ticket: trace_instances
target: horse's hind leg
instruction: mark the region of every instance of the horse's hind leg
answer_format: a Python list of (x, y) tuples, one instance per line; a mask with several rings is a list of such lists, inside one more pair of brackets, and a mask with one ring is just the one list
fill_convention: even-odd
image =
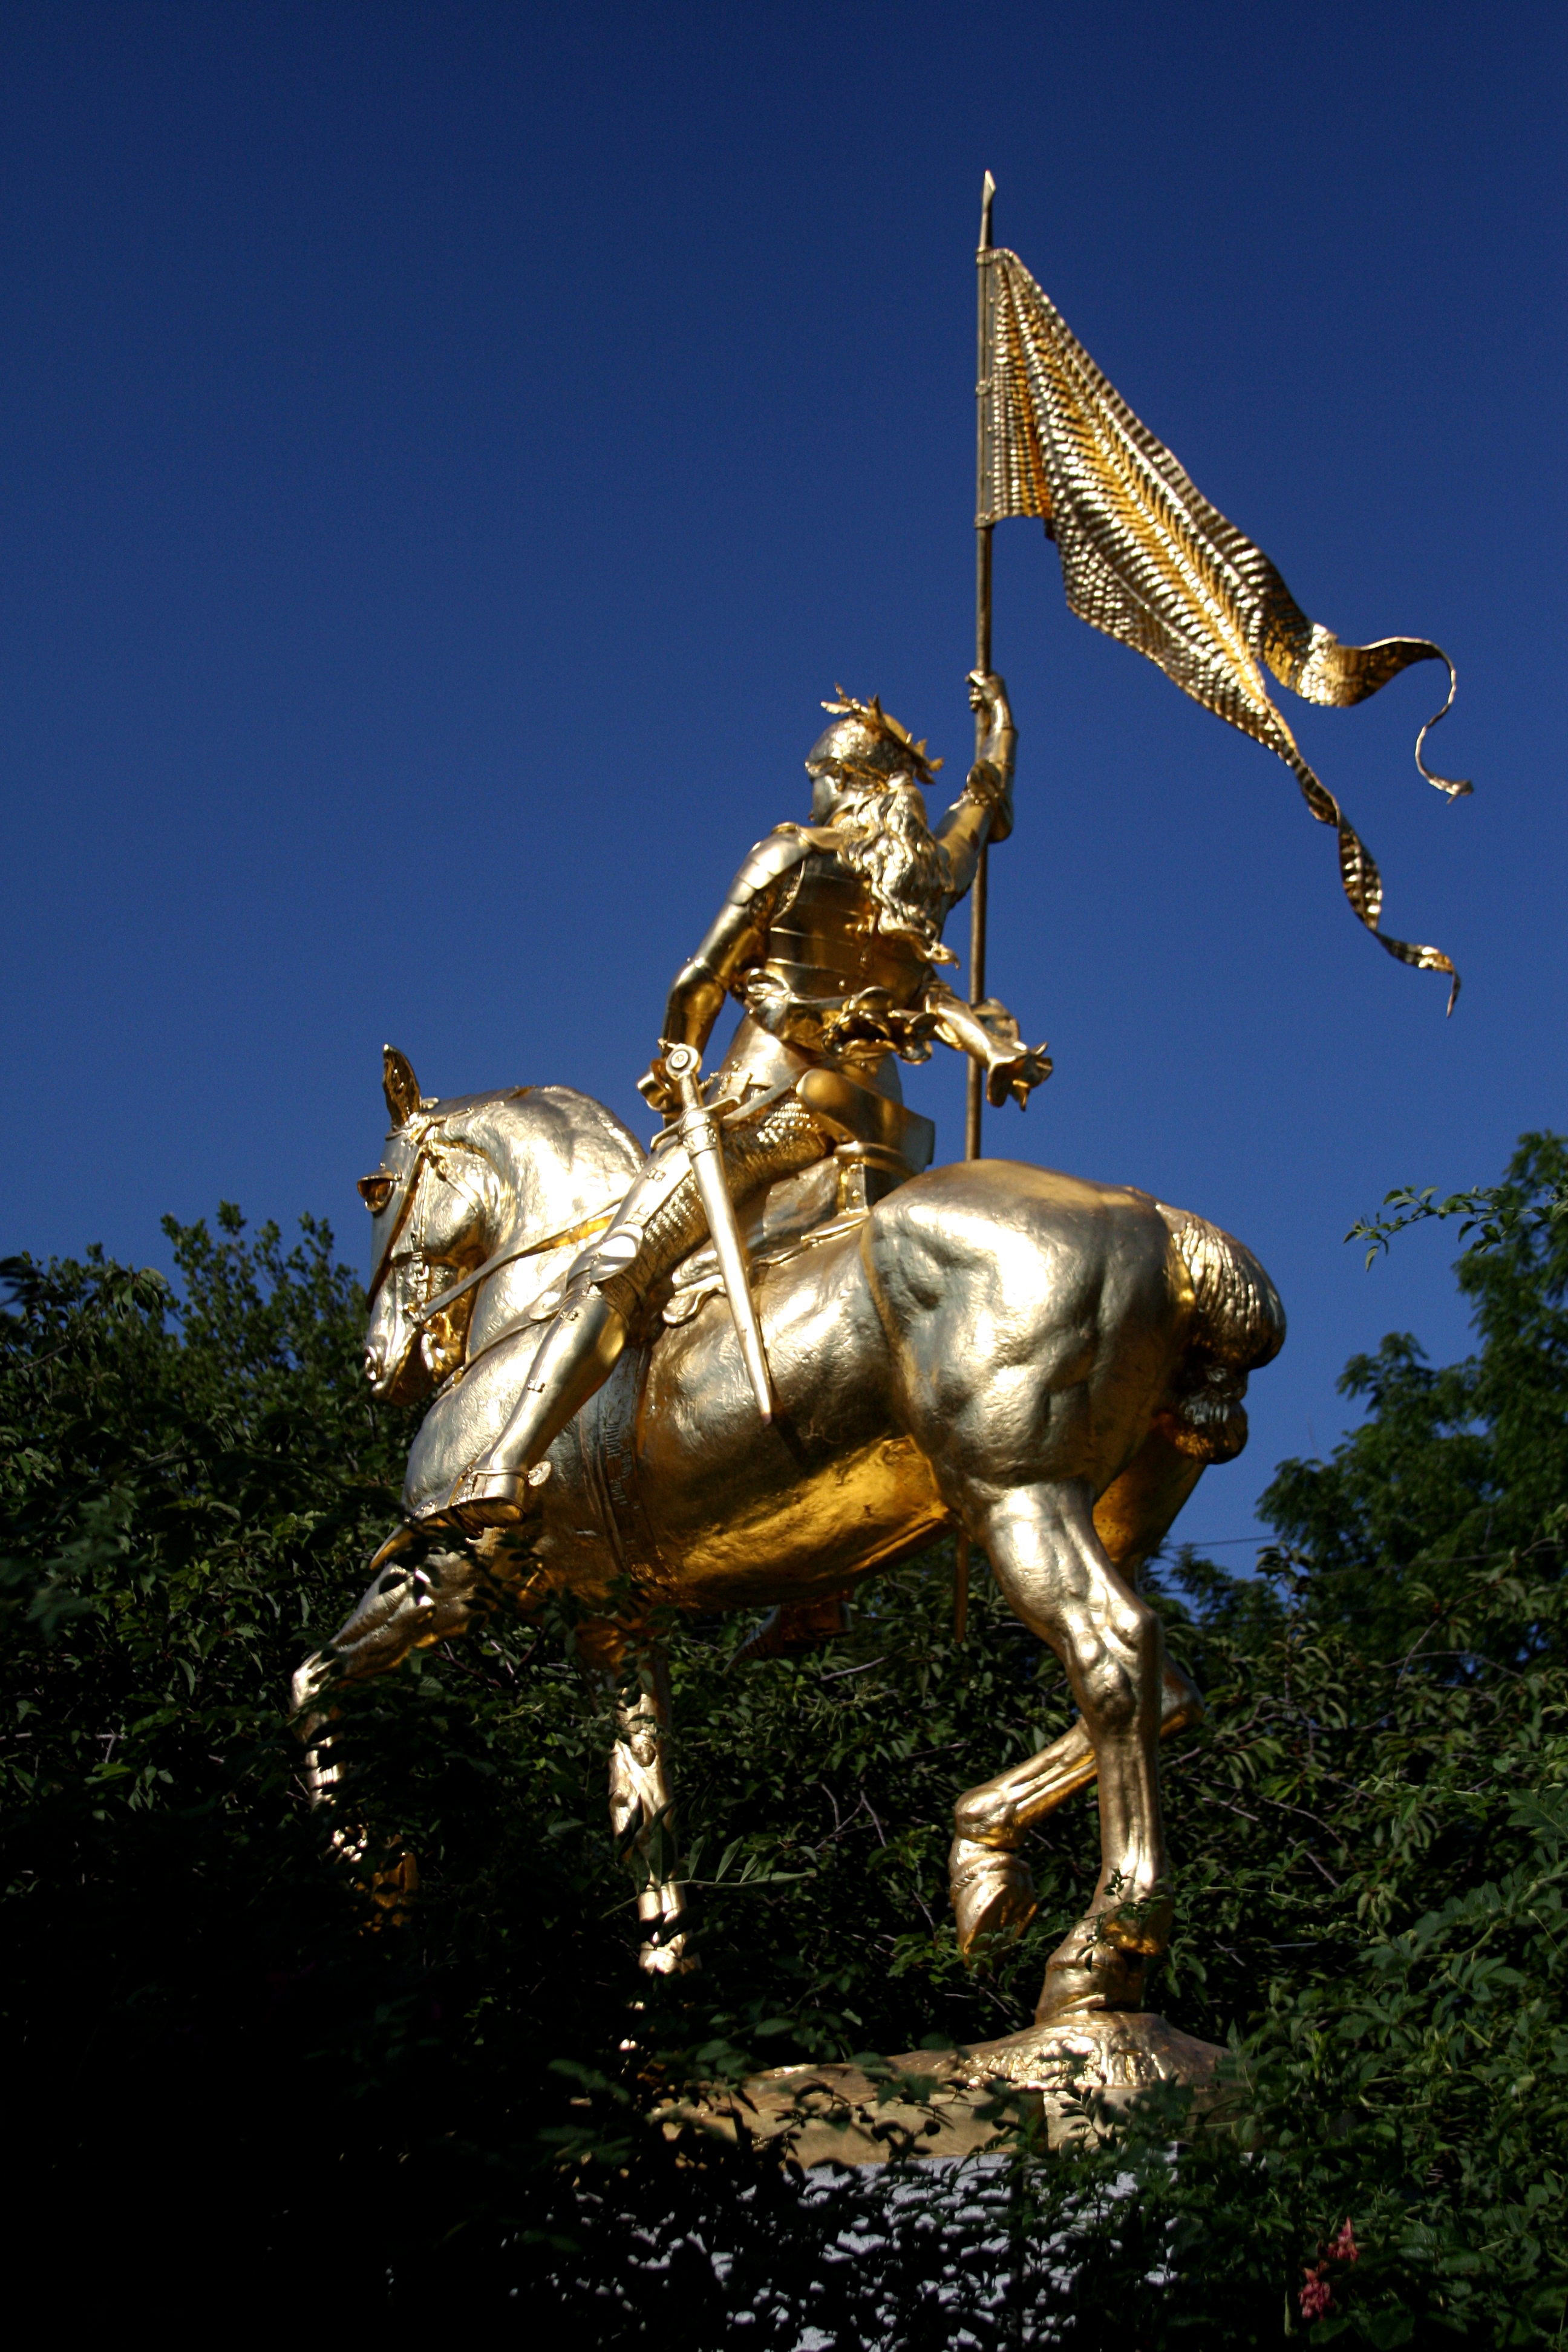
[[(1021, 1851), (1029, 1830), (1096, 1777), (1098, 1766), (1088, 1729), (1081, 1716), (1062, 1737), (1032, 1758), (966, 1793), (955, 1805), (955, 1836), (950, 1857), (950, 1883), (961, 1950), (967, 1958), (982, 1940), (1019, 1934), (1037, 1907), (1032, 1877)], [(1112, 1565), (1129, 1584), (1162, 1541), (1205, 1466), (1156, 1429), (1094, 1509), (1094, 1528)], [(1203, 1697), (1185, 1673), (1167, 1658), (1163, 1667), (1159, 1730), (1163, 1738), (1202, 1718)]]
[(1170, 1913), (1156, 1761), (1164, 1655), (1159, 1620), (1118, 1572), (1095, 1531), (1089, 1489), (1079, 1480), (1008, 1488), (975, 1504), (976, 1531), (989, 1554), (998, 1583), (1016, 1612), (1058, 1653), (1092, 1743), (1098, 1766), (1101, 1871), (1089, 1910), (1051, 1958), (1037, 2015), (1042, 2021), (1075, 2010), (1141, 2006), (1145, 1958), (1165, 1948)]
[[(1030, 1830), (1097, 1777), (1100, 1765), (1081, 1717), (1058, 1740), (1021, 1764), (965, 1793), (954, 1806), (955, 1834), (949, 1856), (950, 1887), (961, 1954), (968, 1958), (983, 1942), (1018, 1935), (1033, 1916), (1038, 1906), (1032, 1874), (1021, 1850)], [(1164, 1738), (1202, 1718), (1202, 1696), (1183, 1670), (1167, 1658), (1163, 1666), (1159, 1733)]]

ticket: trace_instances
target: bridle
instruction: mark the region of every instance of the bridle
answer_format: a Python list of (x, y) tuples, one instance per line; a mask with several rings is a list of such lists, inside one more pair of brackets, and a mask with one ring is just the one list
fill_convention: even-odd
[[(388, 1242), (374, 1272), (367, 1295), (367, 1307), (373, 1306), (382, 1286), (394, 1268), (405, 1269), (403, 1310), (417, 1334), (422, 1336), (434, 1318), (507, 1265), (592, 1238), (609, 1225), (619, 1204), (618, 1195), (571, 1225), (536, 1238), (509, 1244), (435, 1297), (428, 1296), (437, 1269), (424, 1252), (431, 1196), (426, 1175), (478, 1200), (478, 1193), (443, 1161), (444, 1151), (465, 1151), (481, 1161), (499, 1182), (505, 1181), (490, 1154), (470, 1139), (443, 1135), (444, 1118), (426, 1119), (411, 1139), (414, 1155), (396, 1184), (401, 1200)], [(370, 1203), (370, 1189), (386, 1180), (384, 1171), (360, 1181), (360, 1192)], [(482, 1354), (514, 1328), (510, 1322), (487, 1343)], [(470, 1362), (465, 1329), (460, 1370)]]
[[(367, 1306), (373, 1306), (382, 1286), (394, 1266), (418, 1265), (409, 1287), (417, 1294), (408, 1312), (416, 1324), (437, 1310), (423, 1304), (436, 1271), (424, 1252), (430, 1205), (430, 1189), (424, 1181), (427, 1173), (479, 1204), (479, 1192), (445, 1163), (445, 1153), (464, 1152), (481, 1161), (498, 1182), (504, 1181), (492, 1157), (482, 1146), (467, 1139), (444, 1135), (445, 1118), (426, 1119), (412, 1139), (413, 1155), (401, 1177), (395, 1180), (400, 1198), (397, 1212), (384, 1249), (374, 1272), (367, 1294)], [(385, 1181), (384, 1171), (360, 1180), (358, 1190), (372, 1206), (371, 1190)]]

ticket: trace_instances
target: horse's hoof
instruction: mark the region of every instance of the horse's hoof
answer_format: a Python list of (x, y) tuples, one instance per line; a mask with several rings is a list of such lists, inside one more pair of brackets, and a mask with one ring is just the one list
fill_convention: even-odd
[(639, 1967), (643, 1973), (653, 1975), (670, 1975), (693, 1973), (700, 1965), (696, 1954), (687, 1950), (684, 1937), (670, 1945), (644, 1946), (639, 1952)]
[(949, 1856), (950, 1887), (955, 1916), (960, 1952), (966, 1960), (983, 1941), (1014, 1938), (1022, 1932), (1035, 1914), (1038, 1902), (1028, 1866), (1020, 1853), (961, 1836), (954, 1839)]
[(1168, 1948), (1174, 1920), (1174, 1905), (1170, 1895), (1160, 1893), (1135, 1902), (1130, 1902), (1101, 1916), (1099, 1929), (1102, 1939), (1123, 1952), (1147, 1958), (1159, 1956)]
[(1050, 1958), (1036, 2017), (1036, 2024), (1047, 2024), (1087, 2011), (1114, 2010), (1139, 2011), (1144, 2006), (1145, 1954), (1109, 1940), (1105, 1934), (1105, 1914), (1082, 1921)]
[(691, 1973), (698, 1969), (700, 1962), (693, 1937), (686, 1928), (672, 1926), (667, 1918), (661, 1935), (644, 1942), (639, 1950), (638, 1964), (643, 1974), (668, 1975)]
[(317, 1651), (312, 1653), (296, 1671), (290, 1682), (290, 1716), (297, 1717), (304, 1715), (320, 1696), (338, 1680), (341, 1671), (341, 1660), (331, 1652)]

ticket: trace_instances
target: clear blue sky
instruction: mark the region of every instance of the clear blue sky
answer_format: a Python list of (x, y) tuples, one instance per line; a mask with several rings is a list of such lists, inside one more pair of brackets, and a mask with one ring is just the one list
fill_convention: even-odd
[[(382, 1039), (408, 1051), (427, 1092), (564, 1080), (647, 1123), (635, 1093), (668, 986), (754, 836), (805, 803), (801, 762), (834, 682), (882, 698), (963, 774), (972, 634), (973, 252), (982, 170), (998, 177), (997, 223), (1126, 396), (1322, 621), (1347, 638), (1425, 633), (1454, 653), (1461, 691), (1432, 756), (1477, 792), (1449, 809), (1411, 765), (1436, 673), (1417, 669), (1358, 712), (1286, 711), (1384, 868), (1390, 929), (1447, 946), (1466, 975), (1461, 1006), (1379, 954), (1340, 898), (1332, 847), (1280, 766), (1065, 614), (1054, 553), (1025, 522), (998, 531), (996, 647), (1022, 728), (1016, 836), (994, 859), (992, 983), (1058, 1063), (1033, 1109), (992, 1119), (990, 1148), (1150, 1188), (1231, 1226), (1272, 1268), (1293, 1319), (1286, 1355), (1254, 1385), (1254, 1447), (1200, 1489), (1185, 1530), (1233, 1538), (1277, 1459), (1329, 1446), (1346, 1418), (1333, 1379), (1350, 1351), (1408, 1327), (1441, 1359), (1466, 1343), (1442, 1235), (1415, 1235), (1369, 1276), (1341, 1235), (1393, 1182), (1486, 1180), (1524, 1127), (1563, 1124), (1563, 69), (1568, 18), (1559, 6), (668, 6), (12, 4), (4, 54), (5, 962), (12, 1129), (0, 1189), (0, 1247), (162, 1258), (159, 1213), (327, 1212), (351, 1255), (365, 1243), (353, 1180), (378, 1156)], [(931, 1067), (910, 1089), (961, 1149), (958, 1072)]]

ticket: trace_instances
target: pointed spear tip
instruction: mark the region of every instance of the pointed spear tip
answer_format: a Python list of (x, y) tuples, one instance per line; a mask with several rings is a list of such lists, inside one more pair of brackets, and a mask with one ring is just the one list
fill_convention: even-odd
[(992, 209), (996, 183), (988, 168), (983, 181), (983, 202), (979, 245), (981, 251), (988, 250), (992, 244)]

